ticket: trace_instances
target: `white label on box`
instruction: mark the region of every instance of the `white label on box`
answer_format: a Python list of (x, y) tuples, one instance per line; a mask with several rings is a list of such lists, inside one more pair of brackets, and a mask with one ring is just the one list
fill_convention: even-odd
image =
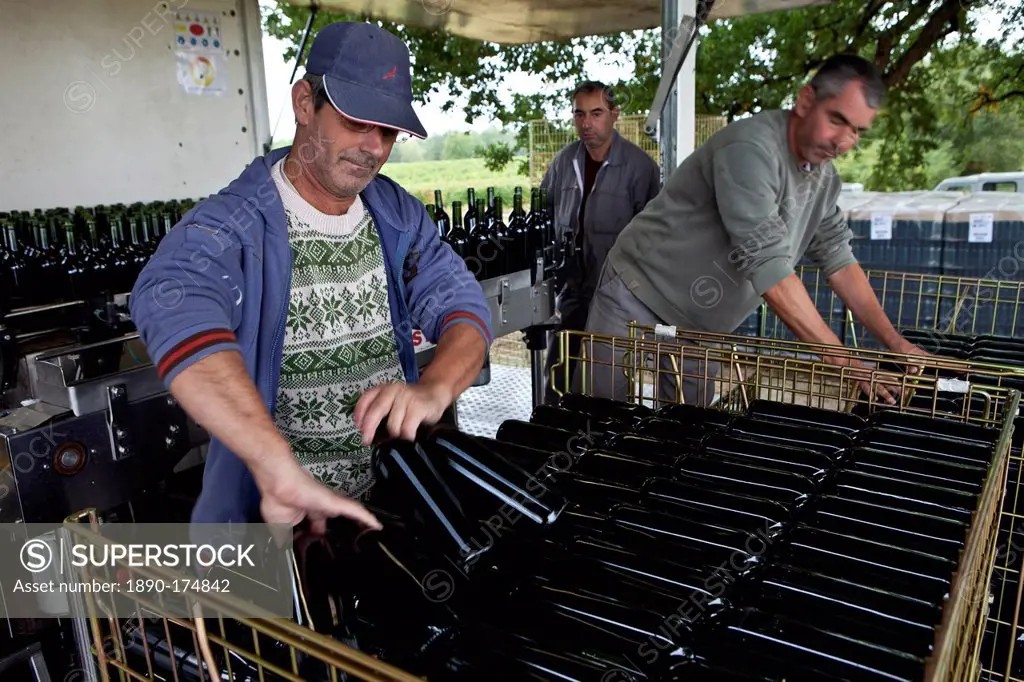
[(964, 380), (952, 378), (939, 378), (937, 382), (937, 390), (940, 392), (949, 392), (966, 394), (970, 389), (970, 383)]
[(416, 353), (427, 350), (434, 347), (435, 345), (427, 340), (425, 336), (421, 330), (413, 330), (412, 337), (414, 347), (414, 351)]
[(968, 241), (974, 243), (992, 243), (994, 228), (993, 230), (994, 217), (992, 213), (980, 213), (978, 214), (970, 214), (969, 223), (969, 232)]
[(893, 222), (892, 215), (887, 213), (873, 213), (871, 219), (871, 240), (892, 240), (892, 228)]
[(673, 340), (676, 338), (676, 327), (672, 325), (655, 324), (655, 333), (656, 337), (667, 338)]

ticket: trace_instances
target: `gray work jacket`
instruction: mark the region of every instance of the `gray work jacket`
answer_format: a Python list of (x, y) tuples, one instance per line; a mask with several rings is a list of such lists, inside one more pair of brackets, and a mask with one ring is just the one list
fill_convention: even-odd
[[(558, 294), (560, 311), (569, 301), (587, 306), (595, 290), (601, 268), (618, 235), (661, 189), (660, 168), (648, 153), (613, 131), (613, 139), (607, 158), (599, 169), (584, 214), (582, 253), (577, 253), (577, 262), (570, 266), (564, 287)], [(554, 221), (555, 235), (560, 246), (566, 234), (577, 235), (580, 203), (583, 193), (586, 147), (578, 141), (566, 146), (556, 155), (542, 181), (542, 186), (547, 192), (548, 206)]]

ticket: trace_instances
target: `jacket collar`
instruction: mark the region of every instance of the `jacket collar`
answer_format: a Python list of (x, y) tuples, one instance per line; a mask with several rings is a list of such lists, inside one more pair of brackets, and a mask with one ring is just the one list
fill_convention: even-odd
[[(273, 150), (264, 156), (256, 158), (228, 187), (226, 191), (246, 198), (254, 202), (269, 224), (283, 221), (283, 205), (274, 185), (271, 173), (272, 167), (290, 153), (291, 145)], [(361, 194), (364, 204), (373, 215), (375, 221), (384, 223), (395, 230), (406, 232), (411, 229), (410, 221), (400, 220), (394, 207), (401, 205), (401, 188), (389, 178), (378, 173)], [(274, 196), (269, 205), (263, 200), (267, 196)], [(268, 183), (273, 192), (269, 192), (264, 188)]]
[[(608, 154), (604, 163), (610, 166), (622, 165), (623, 161), (623, 154), (621, 141), (621, 137), (617, 130), (612, 130), (612, 139)], [(585, 161), (586, 148), (582, 141), (578, 140), (576, 143), (577, 147), (574, 158), (581, 169)]]

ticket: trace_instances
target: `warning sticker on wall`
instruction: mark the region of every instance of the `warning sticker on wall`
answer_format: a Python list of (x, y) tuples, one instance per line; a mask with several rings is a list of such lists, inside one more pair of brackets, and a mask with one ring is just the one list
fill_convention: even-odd
[(224, 49), (219, 18), (215, 12), (209, 12), (179, 10), (175, 16), (175, 48), (184, 51), (224, 53)]
[(223, 96), (227, 91), (227, 67), (219, 17), (218, 13), (186, 10), (179, 10), (175, 16), (175, 55), (177, 63), (177, 80), (186, 94)]
[(178, 64), (177, 74), (179, 84), (185, 93), (195, 95), (207, 95), (222, 96), (228, 91), (226, 61), (221, 55), (186, 52), (180, 51), (176, 53)]

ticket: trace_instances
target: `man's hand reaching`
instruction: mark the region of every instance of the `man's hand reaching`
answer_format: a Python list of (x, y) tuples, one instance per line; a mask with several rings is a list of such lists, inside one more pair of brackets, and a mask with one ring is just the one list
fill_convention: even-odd
[(321, 535), (325, 532), (327, 519), (341, 516), (349, 519), (368, 529), (378, 530), (383, 526), (362, 504), (331, 489), (321, 483), (292, 457), (290, 461), (283, 459), (275, 460), (275, 470), (253, 472), (257, 485), (261, 491), (261, 514), (265, 523), (298, 525), (303, 519), (308, 520), (313, 535)]
[(846, 368), (843, 377), (857, 382), (857, 386), (864, 395), (869, 397), (873, 396), (890, 405), (895, 405), (902, 391), (901, 375), (880, 371), (855, 358), (847, 356), (827, 356), (823, 358), (825, 362), (834, 366)]
[(437, 423), (454, 398), (450, 389), (440, 382), (422, 381), (416, 384), (390, 383), (375, 387), (363, 394), (357, 403), (353, 415), (356, 426), (362, 436), (364, 445), (371, 444), (381, 422), (387, 417), (387, 430), (391, 437), (413, 441), (421, 424), (432, 425)]

